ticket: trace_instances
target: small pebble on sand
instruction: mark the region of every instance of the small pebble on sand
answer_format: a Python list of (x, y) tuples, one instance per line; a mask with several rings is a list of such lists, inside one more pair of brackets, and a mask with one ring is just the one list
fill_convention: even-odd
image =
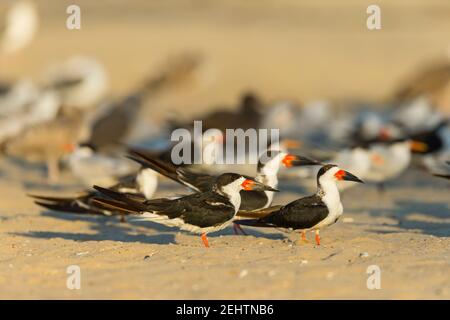
[(363, 252), (359, 254), (360, 259), (361, 258), (365, 258), (369, 257), (369, 254), (367, 252)]

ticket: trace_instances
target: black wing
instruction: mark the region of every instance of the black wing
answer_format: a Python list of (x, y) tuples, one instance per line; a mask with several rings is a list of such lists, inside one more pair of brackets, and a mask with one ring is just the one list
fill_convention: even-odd
[(129, 148), (129, 158), (139, 163), (144, 167), (149, 168), (165, 176), (174, 181), (184, 185), (198, 192), (203, 192), (210, 191), (216, 179), (216, 176), (201, 173), (193, 172), (175, 165), (170, 162), (158, 159), (158, 156), (140, 150)]
[(123, 212), (139, 214), (149, 212), (168, 217), (170, 219), (180, 218), (186, 223), (201, 227), (206, 227), (219, 225), (233, 218), (235, 214), (235, 209), (228, 199), (214, 192), (197, 193), (176, 199), (169, 199), (165, 198), (140, 201), (133, 199), (133, 196), (96, 186), (93, 187), (109, 199), (96, 198), (95, 202), (107, 208), (116, 209)]
[(206, 227), (218, 225), (230, 220), (235, 216), (235, 209), (228, 199), (214, 192), (207, 192), (205, 193), (198, 193), (186, 196), (175, 200), (167, 201), (150, 200), (146, 201), (147, 208), (155, 213), (168, 216), (170, 219), (179, 218), (181, 219), (186, 223), (201, 227)]
[(107, 215), (112, 215), (112, 212), (106, 211), (102, 208), (95, 205), (92, 200), (98, 192), (92, 192), (76, 197), (55, 197), (32, 195), (28, 195), (33, 198), (36, 199), (35, 203), (40, 206), (50, 210), (57, 211), (73, 213), (82, 214)]
[(327, 217), (329, 212), (327, 207), (317, 195), (303, 198), (292, 202), (269, 215), (260, 219), (260, 221), (275, 227), (279, 227), (297, 229), (307, 229), (314, 226)]
[(241, 196), (241, 205), (239, 209), (241, 211), (252, 211), (257, 210), (263, 208), (267, 205), (268, 199), (266, 193), (261, 191), (242, 191), (240, 192)]

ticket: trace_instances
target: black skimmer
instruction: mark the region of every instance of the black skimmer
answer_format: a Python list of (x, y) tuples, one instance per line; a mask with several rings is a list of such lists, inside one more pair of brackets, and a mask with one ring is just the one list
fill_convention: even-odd
[(277, 190), (247, 177), (233, 173), (225, 173), (216, 178), (211, 190), (192, 194), (175, 199), (167, 199), (167, 198), (139, 201), (131, 197), (126, 194), (95, 186), (95, 189), (110, 199), (102, 198), (96, 198), (94, 201), (100, 205), (113, 210), (125, 211), (130, 214), (135, 214), (139, 215), (144, 219), (172, 227), (176, 227), (189, 232), (200, 234), (205, 247), (209, 247), (207, 236), (208, 233), (222, 230), (232, 223), (241, 204), (240, 190), (269, 191), (273, 192)]
[(351, 181), (363, 183), (359, 178), (335, 165), (328, 164), (322, 167), (317, 174), (317, 191), (314, 195), (296, 200), (286, 205), (266, 208), (255, 213), (264, 216), (258, 219), (248, 219), (235, 221), (237, 224), (249, 226), (283, 228), (296, 230), (300, 230), (302, 234), (302, 239), (306, 240), (306, 231), (310, 230), (314, 230), (316, 234), (316, 243), (320, 246), (320, 239), (319, 230), (337, 222), (343, 211), (343, 207), (341, 202), (337, 184), (338, 181)]
[[(185, 168), (177, 167), (169, 163), (148, 156), (136, 150), (129, 149), (129, 158), (136, 161), (144, 167), (148, 167), (169, 178), (176, 182), (180, 183), (197, 192), (203, 192), (210, 191), (218, 176), (191, 171)], [(265, 154), (268, 160), (263, 162), (261, 157), (257, 167), (257, 174), (254, 179), (259, 182), (276, 189), (278, 186), (278, 179), (277, 175), (281, 165), (289, 168), (299, 166), (318, 165), (321, 163), (302, 156), (289, 154), (276, 150), (270, 150)], [(273, 193), (268, 190), (260, 191), (243, 192), (241, 195), (242, 199), (239, 210), (250, 211), (265, 208), (271, 205), (273, 198)]]
[(443, 120), (433, 128), (412, 134), (408, 137), (413, 141), (412, 146), (413, 146), (412, 150), (413, 154), (418, 161), (419, 167), (425, 169), (429, 172), (435, 174), (447, 174), (448, 169), (445, 163), (450, 157), (450, 131), (449, 120)]
[[(58, 211), (73, 213), (103, 215), (107, 216), (116, 215), (120, 215), (123, 220), (122, 212), (118, 212), (106, 209), (93, 202), (93, 198), (101, 196), (99, 192), (93, 190), (74, 197), (58, 197), (34, 195), (28, 195), (36, 200), (35, 203), (47, 209)], [(141, 168), (136, 174), (126, 176), (121, 178), (117, 184), (113, 185), (110, 189), (115, 191), (132, 195), (141, 199), (151, 199), (156, 191), (158, 183), (156, 172), (150, 169)]]
[[(174, 166), (166, 162), (153, 158), (147, 156), (135, 150), (130, 150), (130, 158), (136, 161), (144, 167), (150, 168), (171, 179), (176, 182), (180, 183), (197, 192), (206, 192), (211, 190), (217, 177), (209, 174), (194, 172), (187, 169)], [(269, 150), (266, 154), (268, 160), (263, 163), (260, 157), (257, 167), (257, 174), (255, 180), (276, 189), (278, 186), (278, 172), (281, 165), (289, 168), (297, 166), (318, 165), (321, 163), (305, 157), (290, 154), (277, 150)], [(249, 212), (268, 207), (272, 204), (274, 193), (268, 190), (257, 190), (255, 191), (247, 191), (241, 193), (241, 203), (239, 209), (240, 212)], [(233, 227), (236, 234), (240, 231), (245, 234), (244, 230), (234, 223)]]

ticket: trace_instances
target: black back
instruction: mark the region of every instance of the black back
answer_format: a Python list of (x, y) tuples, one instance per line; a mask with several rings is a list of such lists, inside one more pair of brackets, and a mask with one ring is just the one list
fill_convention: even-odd
[(198, 193), (179, 198), (174, 200), (162, 199), (149, 200), (144, 203), (147, 211), (152, 211), (158, 214), (167, 216), (170, 219), (180, 218), (186, 223), (197, 226), (202, 228), (220, 225), (232, 219), (235, 214), (235, 209), (227, 198), (215, 192), (210, 191), (205, 193)]
[(329, 212), (327, 207), (318, 195), (314, 195), (294, 201), (283, 207), (279, 210), (272, 213), (265, 217), (260, 219), (260, 221), (271, 225), (275, 227), (291, 228), (295, 230), (298, 229), (306, 229), (311, 228), (327, 217)]

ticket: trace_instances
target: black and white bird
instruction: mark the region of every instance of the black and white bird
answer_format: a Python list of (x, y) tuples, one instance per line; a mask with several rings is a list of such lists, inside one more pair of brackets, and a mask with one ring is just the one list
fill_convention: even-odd
[[(57, 197), (34, 195), (28, 195), (36, 200), (35, 203), (40, 206), (51, 210), (58, 211), (81, 214), (89, 214), (110, 216), (119, 214), (123, 217), (120, 212), (108, 210), (100, 206), (93, 202), (93, 198), (100, 196), (99, 191), (91, 190), (74, 197)], [(132, 174), (122, 177), (117, 184), (113, 185), (110, 189), (119, 192), (128, 194), (128, 195), (137, 197), (140, 199), (151, 199), (156, 191), (158, 183), (157, 173), (151, 169), (141, 168), (136, 174)]]
[[(205, 192), (211, 190), (218, 176), (191, 171), (185, 168), (176, 167), (170, 163), (162, 161), (159, 159), (153, 158), (138, 151), (131, 149), (129, 151), (129, 157), (136, 161), (144, 167), (150, 168), (167, 177), (197, 192)], [(282, 151), (274, 150), (269, 150), (260, 157), (257, 166), (257, 174), (255, 180), (268, 186), (275, 189), (278, 187), (278, 179), (277, 175), (279, 170), (282, 165), (288, 168), (298, 166), (319, 165), (320, 163), (316, 161), (302, 156), (290, 154)], [(272, 203), (274, 194), (269, 190), (257, 190), (259, 191), (243, 192), (241, 193), (242, 200), (239, 210), (250, 211), (269, 207)]]
[(277, 191), (277, 190), (245, 176), (233, 173), (224, 173), (217, 178), (214, 183), (211, 190), (204, 192), (200, 192), (174, 199), (163, 198), (143, 201), (135, 199), (127, 194), (95, 186), (94, 188), (108, 198), (97, 198), (93, 200), (100, 205), (113, 210), (117, 210), (139, 215), (144, 219), (172, 227), (177, 227), (185, 231), (200, 234), (205, 247), (209, 247), (207, 235), (209, 233), (221, 230), (225, 228), (232, 223), (241, 204), (240, 190), (251, 191)]
[(266, 208), (257, 213), (264, 216), (258, 219), (248, 219), (235, 221), (241, 225), (260, 227), (271, 227), (298, 230), (302, 231), (302, 239), (306, 241), (306, 231), (310, 230), (314, 230), (316, 234), (315, 238), (317, 245), (320, 245), (320, 239), (319, 230), (335, 223), (343, 213), (343, 209), (337, 184), (338, 181), (346, 181), (363, 182), (359, 178), (335, 165), (327, 164), (320, 169), (317, 175), (317, 192), (313, 195), (296, 200), (286, 205)]

